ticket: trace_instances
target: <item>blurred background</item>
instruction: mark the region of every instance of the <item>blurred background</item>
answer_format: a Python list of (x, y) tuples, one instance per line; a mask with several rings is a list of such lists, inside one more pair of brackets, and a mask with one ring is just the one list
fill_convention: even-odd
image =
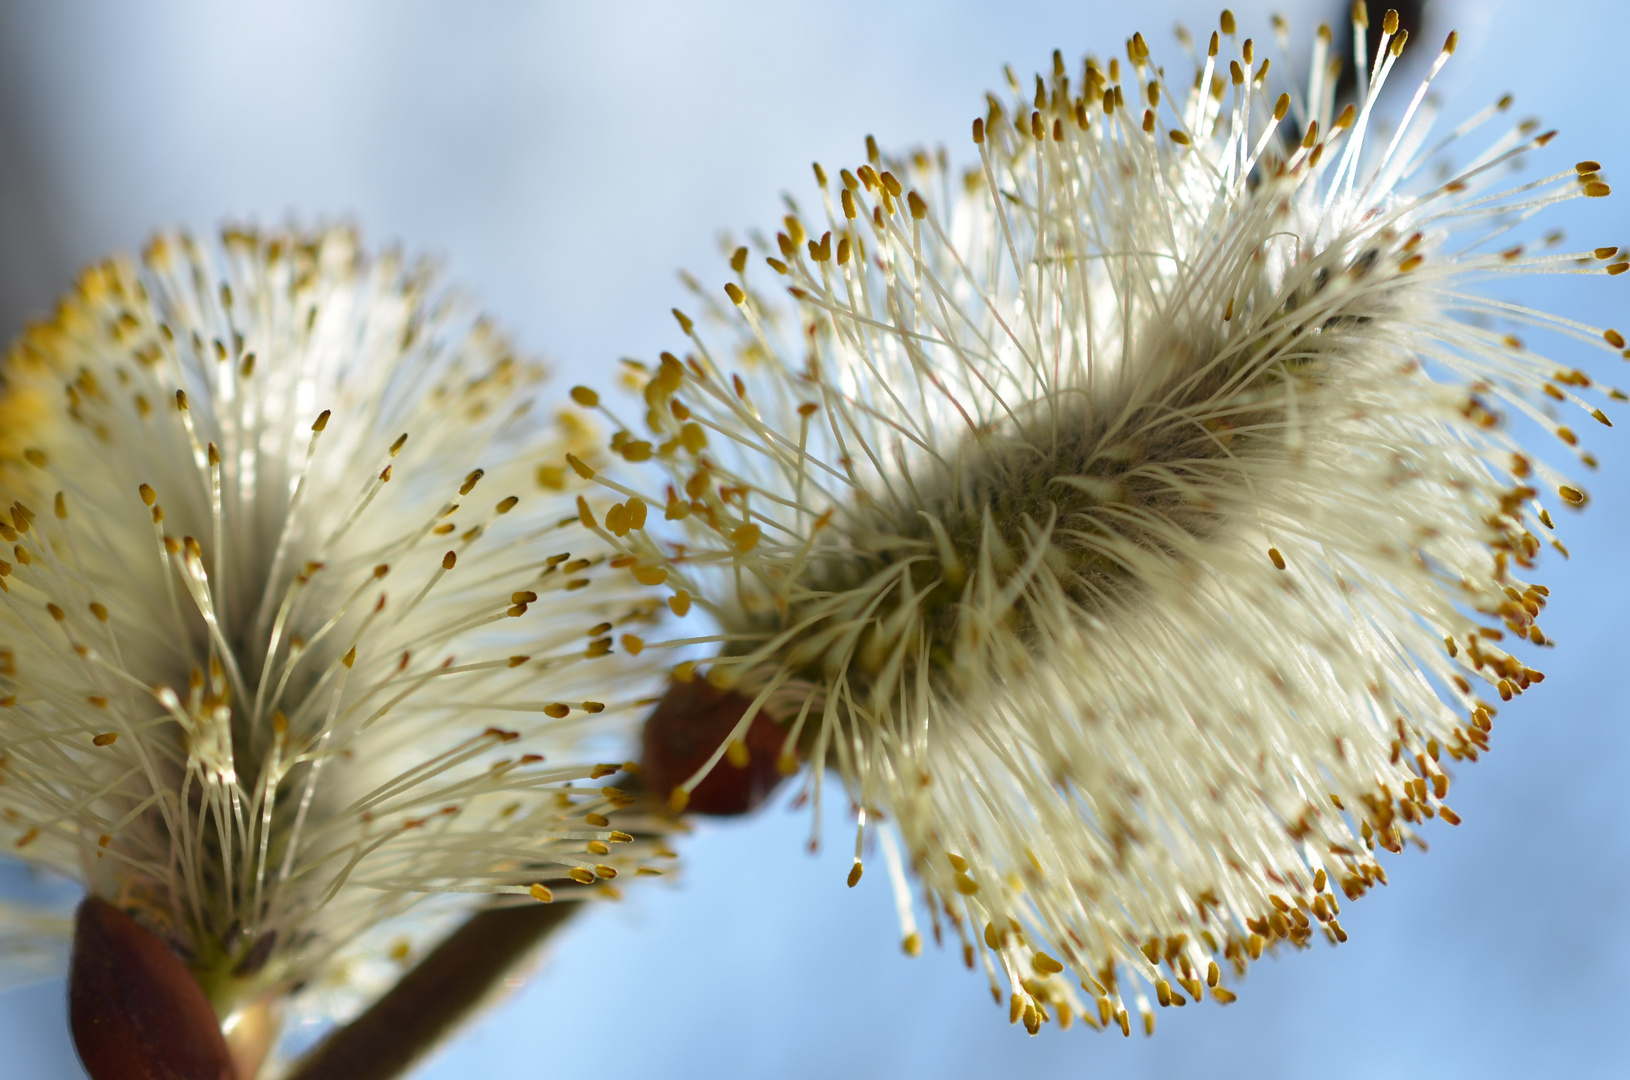
[[(651, 357), (678, 338), (668, 308), (686, 302), (675, 269), (722, 281), (717, 231), (774, 225), (783, 191), (810, 196), (812, 159), (837, 167), (861, 161), (868, 131), (886, 147), (943, 142), (965, 163), (969, 122), (1009, 61), (1022, 75), (1047, 63), (1050, 52), (1113, 54), (1139, 28), (1174, 72), (1187, 66), (1168, 31), (1180, 19), (1201, 36), (1215, 26), (1217, 7), (1176, 0), (1012, 4), (617, 0), (606, 4), (358, 2), (146, 3), (0, 1), (0, 328), (8, 338), (68, 285), (76, 266), (171, 223), (207, 232), (225, 221), (356, 221), (371, 242), (434, 255), (528, 349), (554, 359), (564, 388), (582, 380), (605, 386), (618, 356)], [(1170, 1076), (1182, 1071), (1217, 1077), (1623, 1077), (1630, 1068), (1630, 1027), (1622, 1018), (1630, 938), (1622, 913), (1630, 884), (1630, 723), (1624, 653), (1630, 637), (1630, 450), (1621, 429), (1594, 440), (1605, 464), (1589, 511), (1564, 523), (1574, 560), (1544, 567), (1554, 593), (1544, 689), (1500, 713), (1491, 756), (1460, 773), (1455, 804), (1466, 824), (1427, 830), (1434, 851), (1389, 860), (1391, 883), (1342, 912), (1353, 941), (1256, 965), (1235, 1006), (1162, 1011), (1155, 1039), (1048, 1029), (1028, 1039), (951, 950), (904, 957), (884, 873), (846, 889), (848, 823), (833, 818), (822, 854), (806, 855), (807, 818), (779, 804), (750, 821), (699, 828), (681, 881), (638, 889), (582, 919), (514, 993), (420, 1071), (423, 1080), (592, 1070), (597, 1077)], [(1460, 50), (1438, 84), (1451, 122), (1512, 90), (1519, 109), (1562, 129), (1533, 176), (1595, 157), (1620, 181), (1630, 119), (1620, 52), (1630, 17), (1609, 0), (1546, 5), (1433, 0), (1413, 58), (1422, 65), (1450, 27), (1461, 30)], [(58, 978), (0, 994), (0, 1072), (45, 1080), (78, 1078)], [(1627, 324), (1622, 278), (1513, 278), (1502, 295), (1597, 324)], [(1579, 248), (1630, 242), (1630, 189), (1614, 199), (1570, 202), (1551, 216)], [(1344, 0), (1236, 5), (1242, 33), (1266, 42), (1269, 9), (1289, 15), (1299, 67), (1314, 24), (1344, 16)], [(1531, 338), (1564, 365), (1604, 372), (1603, 354)]]

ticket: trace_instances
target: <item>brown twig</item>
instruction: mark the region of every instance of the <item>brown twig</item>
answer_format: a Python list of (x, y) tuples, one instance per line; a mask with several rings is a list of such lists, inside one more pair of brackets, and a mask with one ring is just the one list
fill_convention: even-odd
[(581, 904), (563, 902), (487, 910), (472, 916), (405, 975), (398, 984), (352, 1022), (334, 1032), (296, 1065), (287, 1080), (391, 1080), (402, 1075), (450, 1034), (489, 998), (499, 981), (576, 912)]

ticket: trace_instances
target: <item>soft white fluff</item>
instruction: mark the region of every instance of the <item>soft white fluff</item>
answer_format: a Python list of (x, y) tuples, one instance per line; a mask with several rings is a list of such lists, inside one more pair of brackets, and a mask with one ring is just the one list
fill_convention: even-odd
[(638, 670), (609, 671), (609, 623), (650, 616), (634, 579), (606, 568), (604, 549), (579, 526), (558, 458), (588, 434), (546, 414), (539, 396), (545, 374), (417, 266), (391, 256), (368, 260), (342, 230), (308, 234), (227, 232), (218, 248), (175, 235), (157, 238), (140, 262), (112, 260), (87, 272), (50, 321), (31, 327), (7, 358), (0, 407), (0, 476), (7, 552), (0, 568), (0, 815), (13, 855), (70, 875), (176, 942), (225, 1016), (236, 1003), (347, 971), (345, 957), (382, 960), (359, 937), (433, 893), (545, 895), (614, 874), (610, 844), (629, 839), (606, 823), (622, 799), (599, 790), (623, 755)]
[[(1190, 77), (1156, 68), (1140, 35), (1122, 59), (1054, 69), (975, 122), (979, 164), (959, 178), (924, 154), (871, 160), (821, 187), (824, 224), (789, 214), (764, 278), (738, 250), (727, 298), (706, 293), (703, 327), (679, 314), (690, 347), (644, 377), (649, 441), (623, 430), (611, 445), (630, 461), (655, 460), (668, 484), (605, 482), (660, 506), (687, 532), (611, 528), (630, 554), (666, 566), (680, 613), (696, 598), (724, 628), (672, 643), (719, 642), (705, 676), (756, 701), (719, 757), (741, 761), (745, 728), (761, 707), (786, 729), (785, 765), (806, 758), (817, 802), (824, 770), (835, 767), (866, 822), (888, 821), (904, 841), (938, 937), (947, 920), (1032, 1030), (1050, 1016), (1130, 1029), (1129, 1000), (1153, 1027), (1144, 985), (1164, 1004), (1233, 994), (1220, 981), (1278, 941), (1345, 940), (1335, 891), (1354, 898), (1383, 875), (1374, 848), (1397, 850), (1424, 818), (1446, 817), (1447, 761), (1478, 757), (1496, 705), (1539, 680), (1517, 642), (1547, 644), (1535, 620), (1547, 591), (1527, 578), (1553, 526), (1547, 511), (1585, 496), (1517, 447), (1502, 414), (1519, 411), (1574, 446), (1573, 417), (1607, 419), (1579, 395), (1591, 382), (1528, 351), (1503, 327), (1527, 323), (1620, 349), (1622, 338), (1482, 296), (1472, 283), (1504, 274), (1623, 272), (1617, 251), (1529, 254), (1527, 218), (1551, 202), (1608, 193), (1590, 163), (1509, 188), (1509, 164), (1549, 139), (1519, 125), (1465, 156), (1467, 141), (1507, 105), (1493, 106), (1434, 143), (1424, 83), (1384, 138), (1370, 109), (1403, 44), (1389, 32), (1354, 110), (1338, 115), (1322, 27), (1306, 97), (1279, 96), (1262, 49), (1236, 38), (1227, 15)], [(908, 951), (918, 942), (911, 902), (901, 895)], [(793, 308), (760, 289), (786, 285)]]

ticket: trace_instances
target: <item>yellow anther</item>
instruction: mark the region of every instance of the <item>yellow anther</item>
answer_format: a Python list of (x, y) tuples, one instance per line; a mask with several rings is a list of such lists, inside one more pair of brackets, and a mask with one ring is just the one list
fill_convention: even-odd
[(653, 586), (662, 584), (668, 577), (668, 570), (662, 567), (636, 566), (631, 571), (636, 580), (642, 585)]
[(747, 554), (754, 550), (760, 542), (762, 535), (762, 530), (757, 524), (749, 522), (735, 529), (731, 535), (731, 544), (738, 554)]

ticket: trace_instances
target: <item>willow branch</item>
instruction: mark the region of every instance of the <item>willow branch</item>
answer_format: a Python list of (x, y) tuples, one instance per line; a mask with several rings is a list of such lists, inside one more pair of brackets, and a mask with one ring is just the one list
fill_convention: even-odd
[(398, 984), (352, 1022), (334, 1032), (297, 1064), (287, 1080), (392, 1080), (406, 1073), (491, 997), (495, 987), (582, 906), (577, 902), (492, 909), (474, 914), (405, 975)]

